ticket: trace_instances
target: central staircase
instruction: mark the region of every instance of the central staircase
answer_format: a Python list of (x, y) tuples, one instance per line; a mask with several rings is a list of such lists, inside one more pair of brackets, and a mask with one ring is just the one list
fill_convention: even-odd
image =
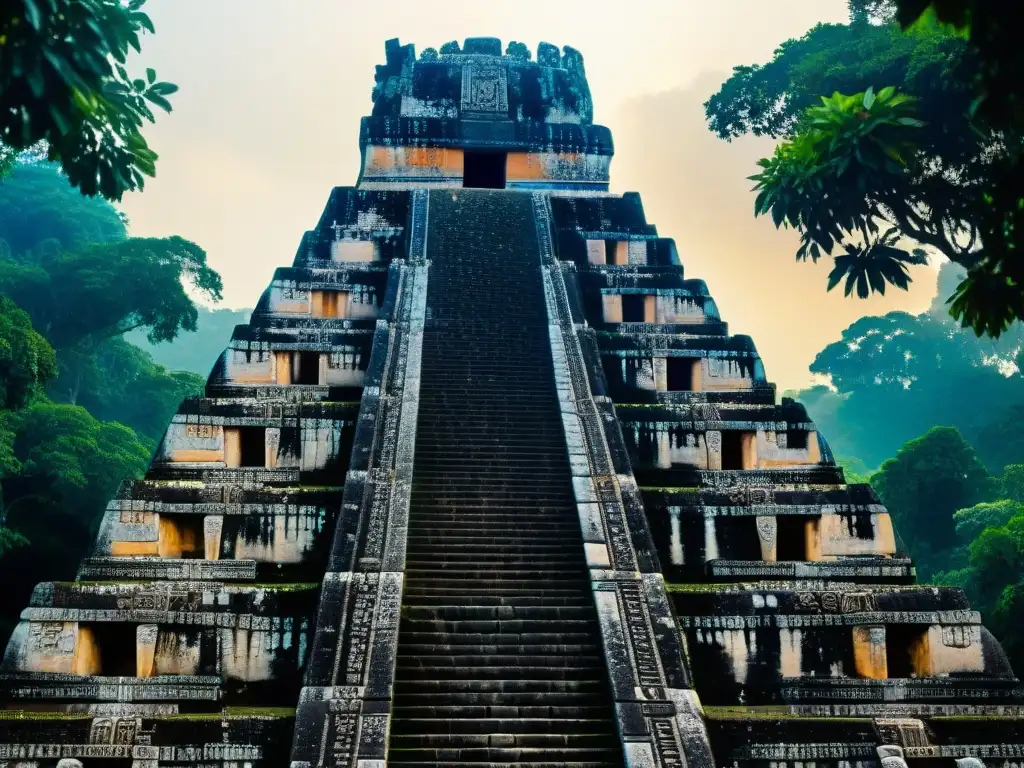
[(529, 193), (461, 190), (430, 192), (428, 256), (430, 263), (402, 621), (400, 628), (389, 761), (390, 765), (594, 768), (623, 764), (590, 586), (553, 375), (538, 244)]

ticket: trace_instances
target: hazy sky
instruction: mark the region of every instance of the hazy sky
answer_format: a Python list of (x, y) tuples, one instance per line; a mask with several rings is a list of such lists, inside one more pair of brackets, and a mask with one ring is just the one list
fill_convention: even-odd
[(384, 41), (393, 36), (422, 48), (471, 35), (521, 40), (533, 48), (542, 40), (582, 51), (595, 103), (595, 121), (611, 127), (617, 147), (612, 169), (613, 189), (641, 191), (649, 220), (676, 240), (689, 277), (705, 278), (733, 332), (753, 335), (769, 375), (784, 388), (805, 384), (813, 355), (860, 314), (896, 309), (922, 310), (934, 292), (934, 277), (924, 270), (912, 292), (860, 303), (823, 290), (828, 267), (794, 263), (795, 234), (776, 231), (769, 220), (753, 218), (749, 176), (756, 171), (755, 160), (771, 151), (772, 141), (746, 139), (727, 144), (706, 131), (701, 105), (735, 65), (766, 61), (778, 43), (803, 33), (817, 22), (845, 19), (845, 0), (376, 0), (149, 0), (147, 7), (158, 33), (145, 39), (143, 63), (180, 86), (171, 115), (163, 116), (145, 134), (160, 156), (157, 178), (123, 203), (136, 236), (182, 235), (199, 243), (225, 279), (225, 306), (253, 306), (277, 266), (291, 263), (302, 232), (314, 225), (333, 186), (354, 184), (358, 172), (358, 119), (370, 111), (374, 66), (384, 61)]

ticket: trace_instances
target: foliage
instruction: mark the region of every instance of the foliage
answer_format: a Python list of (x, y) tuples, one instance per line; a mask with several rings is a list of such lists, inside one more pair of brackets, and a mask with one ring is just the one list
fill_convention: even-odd
[(49, 163), (19, 164), (9, 178), (0, 183), (0, 240), (6, 241), (12, 254), (19, 255), (33, 249), (42, 239), (55, 239), (66, 249), (72, 249), (88, 243), (120, 241), (126, 238), (124, 219), (112, 205), (103, 199), (86, 197), (71, 185), (56, 165)]
[[(1024, 379), (1014, 362), (1024, 347), (1024, 335), (1019, 324), (997, 340), (978, 338), (959, 330), (940, 305), (933, 310), (916, 316), (897, 311), (883, 316), (861, 318), (844, 330), (840, 338), (819, 351), (810, 370), (829, 383), (791, 393), (803, 402), (838, 456), (856, 456), (870, 466), (877, 466), (906, 442), (936, 424), (954, 425), (967, 437), (991, 472), (999, 474), (1005, 464), (1024, 462)], [(957, 282), (957, 272), (947, 263), (940, 273), (940, 286)]]
[(0, 409), (17, 409), (22, 407), (39, 387), (56, 374), (56, 359), (53, 350), (43, 337), (33, 330), (29, 316), (5, 296), (0, 295)]
[[(887, 86), (876, 95), (872, 89), (847, 97), (836, 92), (819, 106), (807, 109), (793, 138), (780, 144), (771, 158), (759, 160), (762, 172), (750, 178), (756, 182), (755, 216), (770, 213), (776, 226), (788, 226), (802, 231), (797, 260), (817, 259), (842, 247), (843, 253), (834, 256), (834, 268), (828, 278), (828, 291), (845, 278), (845, 292), (848, 297), (856, 287), (858, 297), (865, 298), (872, 292), (884, 293), (887, 282), (905, 290), (911, 281), (906, 264), (926, 264), (925, 253), (919, 249), (909, 252), (899, 247), (900, 227), (906, 235), (914, 225), (904, 217), (916, 204), (909, 164), (917, 152), (916, 132), (921, 126), (910, 98)], [(879, 219), (898, 223), (879, 233)], [(854, 233), (863, 237), (859, 243), (849, 241)]]
[(958, 542), (954, 522), (955, 512), (991, 498), (996, 486), (972, 448), (955, 428), (938, 426), (932, 428), (922, 436), (906, 443), (893, 458), (886, 460), (870, 481), (893, 517), (894, 523), (926, 578), (942, 562), (939, 555), (954, 548)]
[(58, 350), (99, 341), (141, 327), (149, 328), (148, 338), (153, 342), (173, 339), (180, 330), (195, 331), (198, 313), (185, 284), (215, 301), (221, 298), (221, 280), (217, 272), (207, 265), (205, 252), (195, 244), (176, 236), (162, 239), (133, 238), (117, 242), (91, 244), (67, 251), (54, 241), (43, 242), (19, 259), (0, 259), (0, 291), (8, 295), (30, 314), (34, 324)]
[(1024, 515), (1024, 503), (1009, 499), (1002, 499), (992, 502), (983, 502), (955, 512), (953, 516), (957, 535), (961, 540), (968, 544), (975, 540), (986, 528), (997, 528), (1007, 525), (1012, 518), (1018, 515)]
[(771, 213), (777, 226), (792, 226), (802, 233), (797, 259), (835, 257), (829, 289), (845, 280), (846, 293), (863, 297), (892, 285), (905, 289), (910, 279), (909, 266), (924, 264), (924, 254), (914, 243), (928, 247), (969, 270), (950, 299), (950, 313), (978, 333), (997, 337), (1024, 314), (1024, 272), (1012, 248), (1020, 206), (1023, 175), (1017, 162), (1022, 142), (1020, 125), (976, 109), (975, 74), (980, 66), (978, 49), (931, 14), (904, 31), (894, 19), (894, 3), (870, 0), (852, 3), (854, 14), (847, 25), (817, 25), (802, 38), (782, 44), (769, 64), (740, 67), (705, 106), (711, 129), (726, 139), (749, 132), (784, 139), (754, 178), (757, 182), (756, 215)]
[(150, 19), (141, 9), (146, 0), (7, 0), (0, 8), (0, 142), (7, 146), (6, 162), (11, 163), (11, 150), (24, 150), (44, 143), (47, 159), (60, 162), (72, 184), (88, 194), (119, 201), (125, 191), (143, 188), (145, 177), (154, 175), (157, 156), (148, 146), (141, 132), (144, 123), (155, 119), (150, 104), (169, 112), (172, 107), (166, 98), (178, 89), (172, 84), (158, 81), (154, 70), (147, 68), (145, 78), (132, 78), (125, 67), (130, 51), (141, 52), (141, 34), (154, 31)]
[(5, 524), (9, 530), (31, 544), (6, 551), (0, 559), (0, 582), (6, 586), (0, 593), (0, 636), (13, 625), (31, 590), (38, 581), (72, 578), (95, 538), (96, 529), (107, 501), (122, 479), (140, 476), (147, 466), (149, 450), (130, 429), (118, 423), (97, 421), (84, 408), (38, 400), (20, 412), (6, 414), (14, 426), (13, 454), (20, 471), (3, 478), (2, 487), (7, 503)]
[(835, 460), (837, 465), (843, 469), (845, 482), (849, 484), (860, 484), (869, 483), (871, 472), (867, 466), (861, 459), (854, 457), (839, 457), (837, 456)]
[(186, 371), (206, 376), (226, 345), (236, 325), (247, 322), (252, 309), (213, 309), (197, 306), (197, 331), (186, 336), (180, 335), (172, 341), (153, 344), (147, 340), (145, 331), (141, 329), (127, 333), (125, 339), (149, 353), (155, 362), (171, 370)]
[(985, 425), (979, 429), (975, 443), (983, 460), (992, 471), (999, 472), (1004, 467), (1017, 462), (1024, 462), (1024, 403), (1016, 403), (998, 410)]
[(155, 363), (150, 354), (117, 336), (103, 342), (87, 354), (75, 355), (48, 388), (51, 397), (58, 401), (75, 403), (84, 407), (97, 419), (117, 421), (133, 429), (151, 449), (162, 436), (168, 421), (182, 400), (202, 393), (206, 378), (186, 371), (169, 370)]
[(1000, 486), (1001, 496), (1019, 503), (1024, 503), (1024, 464), (1013, 464), (1006, 467), (1000, 480)]
[(441, 45), (439, 51), (441, 55), (459, 54), (461, 51), (460, 43), (456, 40), (452, 40)]

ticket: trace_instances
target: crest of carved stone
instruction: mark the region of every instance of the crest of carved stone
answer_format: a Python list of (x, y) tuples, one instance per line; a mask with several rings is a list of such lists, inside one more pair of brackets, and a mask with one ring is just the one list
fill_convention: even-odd
[(872, 612), (877, 610), (874, 595), (867, 592), (859, 592), (857, 593), (842, 593), (840, 611), (844, 613)]
[(463, 67), (462, 94), (462, 110), (466, 112), (478, 112), (499, 113), (508, 111), (508, 95), (507, 71), (501, 66), (487, 66), (468, 63)]
[(893, 745), (901, 749), (901, 757), (903, 747), (926, 747), (931, 745), (922, 720), (911, 718), (904, 718), (882, 719), (874, 719), (874, 727), (880, 741), (886, 744)]
[(708, 451), (716, 453), (720, 453), (722, 444), (722, 436), (720, 431), (708, 431), (705, 435)]
[(757, 531), (759, 538), (763, 545), (770, 547), (775, 545), (777, 537), (777, 518), (773, 516), (759, 516), (755, 518)]
[(691, 405), (691, 413), (693, 421), (710, 421), (717, 422), (721, 420), (719, 408), (713, 404), (705, 402), (698, 402)]
[(752, 506), (765, 505), (771, 503), (771, 490), (768, 488), (748, 487), (746, 490), (748, 504)]
[(908, 768), (907, 764), (903, 756), (903, 751), (900, 747), (891, 745), (884, 745), (876, 748), (876, 752), (880, 758), (882, 768)]

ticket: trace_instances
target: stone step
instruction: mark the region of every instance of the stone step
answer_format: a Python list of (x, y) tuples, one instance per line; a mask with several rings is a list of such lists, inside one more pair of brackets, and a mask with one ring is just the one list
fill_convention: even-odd
[[(403, 625), (401, 637), (412, 645), (425, 644), (460, 646), (470, 647), (478, 644), (491, 645), (514, 645), (587, 644), (598, 642), (596, 631), (580, 632), (561, 631), (557, 632), (529, 632), (523, 633), (501, 632), (452, 634), (444, 632), (418, 630)], [(404, 645), (403, 641), (399, 647), (400, 653)]]
[(425, 594), (419, 591), (407, 595), (407, 604), (419, 607), (431, 606), (436, 607), (456, 605), (478, 607), (486, 606), (503, 607), (593, 607), (592, 595), (580, 593), (560, 596), (522, 594), (516, 595), (475, 594), (471, 595), (460, 594), (455, 590), (448, 590), (441, 594)]
[[(618, 734), (598, 733), (596, 729), (576, 731), (570, 721), (549, 721), (547, 732), (517, 729), (510, 720), (492, 721), (492, 731), (465, 731), (449, 732), (429, 731), (424, 733), (392, 732), (392, 744), (395, 749), (422, 747), (447, 748), (512, 747), (542, 748), (546, 747), (565, 748), (605, 748), (618, 746)], [(443, 727), (445, 721), (433, 721), (432, 728)], [(505, 723), (515, 730), (504, 730)]]
[(472, 633), (477, 634), (542, 633), (582, 632), (592, 628), (595, 622), (594, 618), (566, 619), (530, 619), (526, 618), (504, 619), (456, 619), (402, 618), (402, 626), (411, 631), (456, 634)]
[(568, 654), (580, 656), (599, 655), (603, 651), (598, 644), (479, 644), (450, 644), (440, 642), (436, 643), (403, 643), (398, 656), (404, 654), (421, 659), (433, 656), (459, 658), (466, 656), (515, 654), (520, 655), (547, 655)]
[[(513, 678), (473, 679), (453, 679), (433, 678), (409, 679), (404, 676), (396, 679), (394, 688), (396, 696), (400, 693), (426, 693), (443, 694), (441, 703), (457, 703), (454, 699), (449, 701), (446, 697), (462, 693), (541, 693), (545, 692), (558, 693), (607, 693), (607, 682), (602, 679), (560, 679), (517, 677)], [(589, 674), (594, 675), (593, 670), (588, 670)]]
[(537, 720), (543, 722), (553, 719), (599, 720), (607, 728), (607, 720), (602, 718), (607, 714), (605, 705), (509, 705), (443, 705), (404, 706), (392, 708), (392, 729), (399, 720), (422, 720), (443, 719), (453, 723), (458, 720), (509, 719)]
[(557, 760), (554, 764), (561, 766), (570, 763), (619, 760), (615, 765), (621, 765), (621, 747), (617, 746), (604, 748), (568, 747), (555, 748), (547, 747), (459, 747), (439, 748), (423, 747), (393, 749), (389, 755), (389, 763), (393, 765), (432, 765), (439, 761), (448, 761), (460, 766), (465, 766), (467, 762), (479, 761), (489, 766), (512, 761), (532, 766)]
[(591, 604), (586, 606), (510, 605), (443, 605), (439, 606), (407, 605), (402, 614), (412, 620), (439, 620), (446, 621), (467, 620), (471, 621), (516, 619), (537, 621), (552, 620), (580, 620), (596, 617), (596, 609)]
[[(456, 656), (418, 655), (403, 653), (398, 656), (398, 667), (404, 670), (459, 670), (463, 668), (470, 670), (478, 670), (486, 668), (512, 668), (517, 670), (559, 668), (590, 669), (603, 669), (604, 659), (595, 655), (543, 654), (539, 655), (525, 654), (483, 654), (479, 655), (463, 654)], [(467, 679), (477, 679), (467, 672)], [(482, 675), (488, 679), (491, 675)]]
[(516, 761), (512, 762), (489, 760), (483, 762), (432, 760), (424, 760), (415, 756), (406, 758), (389, 756), (389, 765), (409, 765), (422, 766), (426, 768), (617, 768), (621, 768), (623, 764), (620, 756), (617, 754), (608, 761), (569, 761), (547, 762), (542, 760), (527, 762)]

